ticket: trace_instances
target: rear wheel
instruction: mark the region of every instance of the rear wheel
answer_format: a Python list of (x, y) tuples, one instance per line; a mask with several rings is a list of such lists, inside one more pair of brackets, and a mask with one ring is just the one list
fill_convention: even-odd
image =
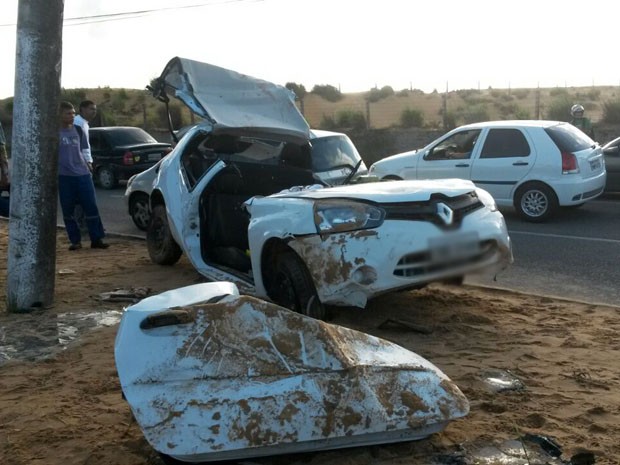
[(118, 184), (118, 180), (113, 170), (108, 166), (101, 166), (97, 171), (97, 181), (100, 186), (105, 189), (111, 189), (115, 188)]
[(327, 313), (325, 308), (319, 299), (311, 276), (307, 268), (301, 259), (291, 250), (284, 250), (279, 252), (274, 264), (273, 275), (271, 276), (269, 294), (273, 301), (279, 305), (283, 306), (299, 313), (318, 319), (326, 319)]
[(150, 220), (151, 215), (149, 205), (149, 198), (147, 194), (143, 193), (137, 193), (132, 196), (129, 202), (129, 213), (134, 223), (140, 230), (145, 231), (147, 230)]
[(381, 179), (387, 181), (390, 180), (404, 180), (400, 177), (395, 175), (388, 175), (384, 177)]
[(156, 205), (153, 209), (151, 220), (147, 229), (146, 239), (148, 252), (150, 257), (153, 262), (162, 265), (173, 265), (178, 261), (182, 254), (181, 249), (172, 236), (168, 223), (165, 207), (164, 205)]
[(552, 189), (543, 183), (537, 182), (531, 182), (520, 187), (517, 191), (514, 198), (514, 206), (518, 214), (525, 220), (531, 222), (542, 222), (554, 215), (558, 208), (558, 200), (556, 195)]

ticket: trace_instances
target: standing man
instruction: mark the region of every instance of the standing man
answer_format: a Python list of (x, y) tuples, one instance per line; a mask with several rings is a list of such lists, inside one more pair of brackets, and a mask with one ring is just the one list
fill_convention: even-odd
[(594, 131), (590, 119), (584, 116), (585, 108), (580, 104), (576, 104), (571, 107), (571, 113), (572, 119), (570, 123), (581, 130), (591, 138), (594, 139)]
[(71, 244), (68, 250), (78, 250), (82, 248), (81, 241), (81, 232), (74, 216), (75, 207), (79, 204), (83, 208), (91, 242), (91, 248), (105, 249), (110, 246), (102, 240), (105, 235), (104, 229), (99, 215), (91, 172), (83, 155), (83, 149), (87, 148), (87, 140), (81, 128), (74, 125), (75, 111), (72, 103), (63, 101), (60, 105), (60, 116), (58, 172), (59, 176), (59, 195), (66, 231)]
[(6, 142), (1, 122), (0, 125), (0, 216), (9, 217), (9, 206), (10, 202), (9, 197), (1, 196), (4, 191), (8, 191), (10, 186), (10, 182), (8, 160), (6, 148)]
[(83, 100), (79, 106), (79, 114), (75, 116), (74, 125), (79, 126), (82, 128), (88, 147), (82, 150), (82, 154), (87, 163), (90, 170), (92, 173), (92, 163), (93, 161), (91, 153), (91, 149), (89, 139), (89, 123), (92, 122), (96, 115), (97, 111), (96, 104), (90, 100)]

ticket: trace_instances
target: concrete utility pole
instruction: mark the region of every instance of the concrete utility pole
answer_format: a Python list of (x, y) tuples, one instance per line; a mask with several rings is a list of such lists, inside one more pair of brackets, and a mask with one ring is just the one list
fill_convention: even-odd
[(7, 311), (12, 312), (22, 312), (51, 306), (53, 302), (55, 278), (57, 202), (57, 160), (58, 108), (60, 93), (60, 80), (62, 53), (62, 32), (64, 0), (20, 0), (18, 11), (15, 85), (13, 114), (11, 195), (7, 276)]

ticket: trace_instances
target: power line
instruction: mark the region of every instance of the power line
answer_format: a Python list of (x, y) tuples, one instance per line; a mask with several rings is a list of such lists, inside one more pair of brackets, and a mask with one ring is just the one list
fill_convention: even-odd
[[(65, 18), (63, 22), (65, 26), (73, 26), (123, 20), (136, 18), (167, 11), (197, 8), (234, 3), (261, 2), (265, 0), (220, 0), (190, 5), (171, 7), (166, 7), (142, 10), (126, 12), (104, 14)], [(16, 23), (8, 23), (4, 24), (0, 24), (0, 27), (11, 27), (16, 26)]]

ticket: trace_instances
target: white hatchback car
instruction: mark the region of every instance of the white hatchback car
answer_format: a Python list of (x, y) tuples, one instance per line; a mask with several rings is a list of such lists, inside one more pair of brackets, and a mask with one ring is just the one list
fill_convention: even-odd
[[(153, 94), (165, 99), (170, 94), (201, 110), (204, 122), (191, 129), (161, 163), (150, 197), (152, 216), (146, 235), (150, 258), (158, 264), (173, 265), (184, 253), (199, 272), (213, 281), (232, 281), (247, 293), (266, 298), (291, 309), (318, 318), (325, 318), (325, 304), (365, 307), (367, 299), (392, 290), (421, 287), (430, 282), (456, 280), (471, 272), (496, 273), (512, 262), (511, 245), (504, 220), (491, 196), (468, 181), (460, 180), (355, 183), (331, 188), (319, 183), (313, 170), (310, 129), (294, 104), (294, 96), (283, 87), (206, 64), (175, 57), (166, 67)], [(349, 179), (354, 176), (359, 166), (347, 169)]]
[(581, 131), (570, 124), (561, 122), (532, 120), (528, 121), (499, 121), (475, 123), (454, 129), (422, 149), (394, 155), (378, 161), (371, 166), (369, 173), (383, 179), (423, 179), (456, 178), (472, 180), (475, 184), (491, 193), (499, 206), (514, 206), (519, 215), (527, 221), (540, 222), (552, 216), (559, 207), (580, 205), (600, 195), (604, 190), (606, 179), (605, 163), (601, 147)]

